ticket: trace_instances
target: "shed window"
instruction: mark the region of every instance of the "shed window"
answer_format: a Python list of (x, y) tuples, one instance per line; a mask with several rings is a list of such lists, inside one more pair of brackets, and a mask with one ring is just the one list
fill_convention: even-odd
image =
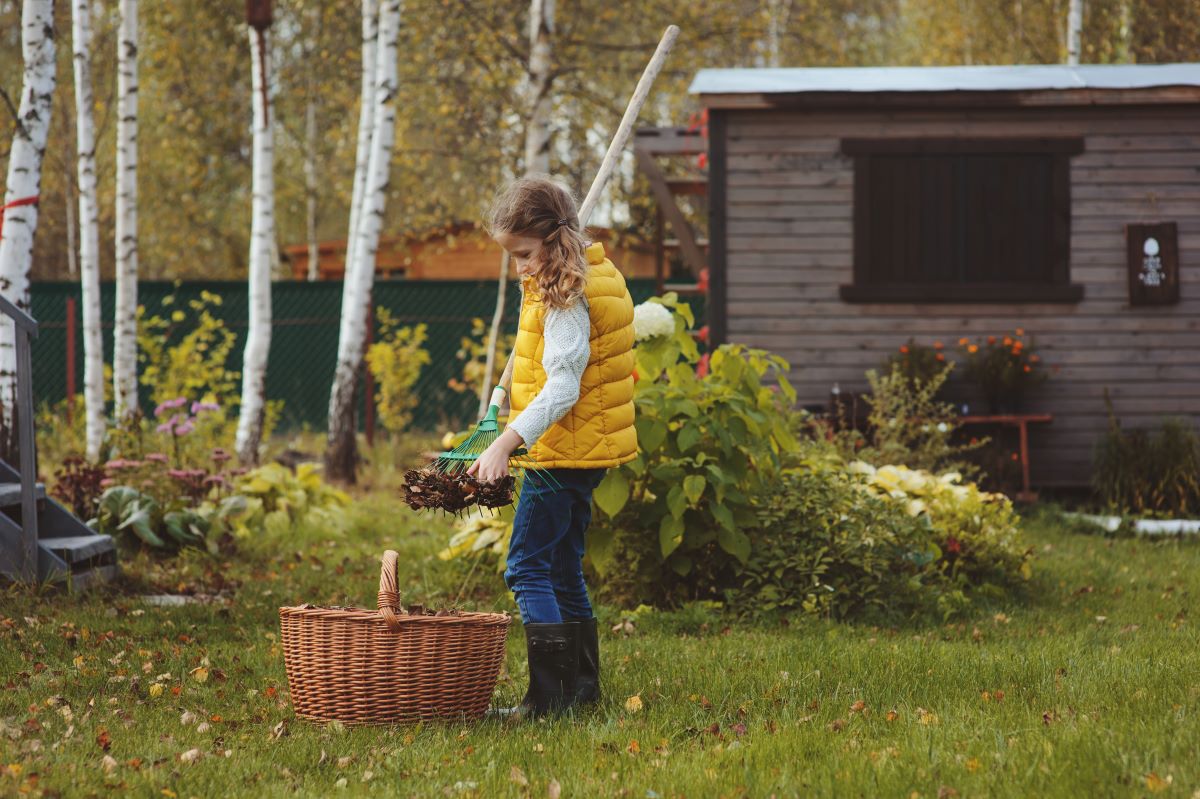
[(1081, 139), (984, 139), (842, 140), (842, 151), (854, 158), (854, 284), (842, 287), (843, 300), (871, 302), (1066, 302), (1079, 300), (1083, 290), (1069, 281), (1070, 202), (1069, 187), (1069, 156), (1082, 151)]

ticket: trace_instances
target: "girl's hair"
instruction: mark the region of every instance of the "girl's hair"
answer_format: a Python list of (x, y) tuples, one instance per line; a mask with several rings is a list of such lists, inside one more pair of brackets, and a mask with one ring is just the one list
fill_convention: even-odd
[(588, 268), (585, 252), (587, 242), (580, 227), (576, 203), (568, 189), (545, 176), (527, 176), (514, 181), (501, 190), (494, 201), (487, 219), (488, 233), (493, 236), (502, 233), (541, 239), (541, 263), (534, 277), (540, 290), (542, 300), (549, 308), (562, 309), (572, 306), (583, 294)]

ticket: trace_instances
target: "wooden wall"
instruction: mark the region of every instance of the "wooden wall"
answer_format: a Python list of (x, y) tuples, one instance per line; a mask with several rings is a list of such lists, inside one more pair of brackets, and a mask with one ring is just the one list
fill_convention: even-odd
[[(1149, 426), (1168, 414), (1187, 416), (1200, 423), (1200, 108), (1194, 106), (840, 111), (765, 110), (724, 111), (725, 184), (724, 188), (727, 339), (773, 350), (790, 360), (802, 403), (824, 403), (835, 381), (846, 391), (865, 389), (864, 370), (877, 366), (910, 336), (926, 344), (1025, 328), (1054, 372), (1030, 400), (1029, 410), (1054, 413), (1053, 424), (1032, 430), (1033, 480), (1042, 486), (1087, 484), (1093, 445), (1108, 423), (1102, 393), (1107, 387), (1124, 426)], [(840, 139), (853, 137), (992, 136), (1083, 136), (1084, 152), (1072, 159), (1071, 280), (1085, 285), (1085, 299), (1075, 304), (849, 304), (839, 300), (838, 285), (852, 282), (852, 162), (838, 152)], [(1179, 227), (1181, 302), (1175, 306), (1133, 308), (1128, 305), (1124, 223), (1175, 220)]]

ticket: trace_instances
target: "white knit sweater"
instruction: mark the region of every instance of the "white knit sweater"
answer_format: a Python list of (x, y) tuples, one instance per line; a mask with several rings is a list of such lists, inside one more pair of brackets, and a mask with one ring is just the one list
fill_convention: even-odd
[(528, 406), (508, 425), (521, 436), (527, 446), (532, 446), (548, 428), (567, 414), (579, 399), (582, 376), (590, 357), (590, 314), (586, 299), (581, 297), (578, 302), (564, 310), (547, 308), (543, 317), (543, 345), (542, 366), (546, 373), (546, 382)]

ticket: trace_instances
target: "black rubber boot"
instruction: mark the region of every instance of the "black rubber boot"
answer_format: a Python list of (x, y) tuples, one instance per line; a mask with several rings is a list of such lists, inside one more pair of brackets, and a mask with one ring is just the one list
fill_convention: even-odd
[(575, 628), (576, 643), (578, 654), (578, 675), (576, 684), (575, 703), (581, 705), (593, 704), (599, 701), (601, 695), (600, 686), (600, 668), (598, 627), (596, 618), (569, 620)]
[(579, 659), (575, 631), (578, 626), (570, 623), (529, 623), (524, 625), (527, 643), (530, 683), (524, 699), (518, 706), (510, 708), (495, 708), (489, 711), (490, 716), (514, 720), (537, 718), (548, 714), (561, 712), (575, 703)]

